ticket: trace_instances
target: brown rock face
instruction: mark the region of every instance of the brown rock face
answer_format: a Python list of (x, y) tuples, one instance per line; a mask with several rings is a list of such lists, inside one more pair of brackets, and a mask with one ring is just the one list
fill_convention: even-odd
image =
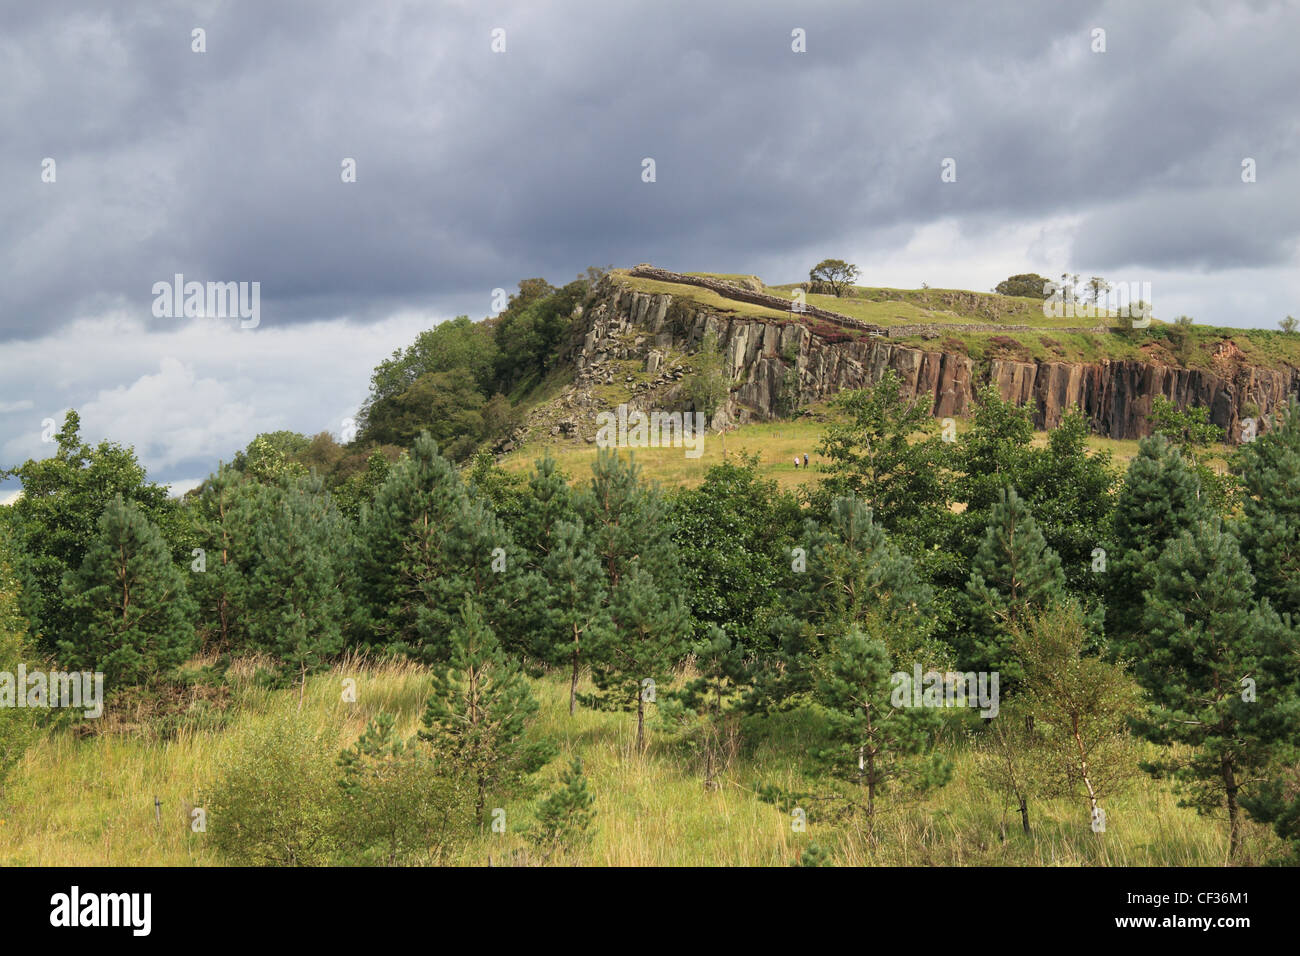
[[(1053, 429), (1073, 406), (1081, 409), (1095, 433), (1116, 438), (1137, 438), (1151, 433), (1148, 418), (1155, 395), (1163, 395), (1180, 408), (1209, 407), (1211, 422), (1225, 429), (1230, 441), (1240, 441), (1243, 419), (1255, 417), (1262, 432), (1272, 411), (1300, 392), (1300, 370), (1288, 367), (1273, 369), (1245, 365), (1229, 348), (1213, 370), (1189, 369), (1130, 360), (1083, 364), (992, 359), (977, 366), (967, 355), (892, 344), (887, 337), (830, 342), (799, 322), (776, 322), (709, 312), (670, 295), (633, 292), (607, 276), (598, 289), (598, 299), (583, 312), (565, 357), (576, 366), (578, 392), (599, 379), (599, 366), (607, 357), (640, 359), (658, 368), (659, 356), (694, 352), (707, 329), (715, 330), (734, 383), (727, 410), (730, 421), (764, 420), (779, 415), (790, 390), (797, 388), (801, 403), (823, 400), (841, 390), (869, 386), (891, 369), (898, 374), (909, 397), (927, 400), (935, 417), (958, 416), (968, 411), (976, 391), (988, 382), (995, 385), (1003, 399), (1033, 406), (1035, 427)], [(679, 389), (646, 393), (647, 401), (677, 399)]]

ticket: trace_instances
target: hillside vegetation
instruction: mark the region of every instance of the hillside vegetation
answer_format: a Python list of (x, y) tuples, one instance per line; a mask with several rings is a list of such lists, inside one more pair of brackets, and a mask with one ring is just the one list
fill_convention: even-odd
[[(803, 785), (799, 754), (816, 737), (816, 728), (796, 717), (757, 721), (744, 732), (748, 740), (715, 789), (705, 789), (691, 756), (658, 739), (644, 755), (636, 751), (630, 724), (619, 715), (584, 710), (568, 718), (566, 685), (559, 675), (531, 682), (542, 707), (533, 734), (560, 738), (562, 756), (579, 755), (595, 799), (596, 825), (591, 844), (551, 862), (617, 866), (784, 866), (796, 861), (811, 842), (826, 848), (839, 865), (1131, 865), (1216, 866), (1226, 862), (1227, 841), (1221, 824), (1178, 810), (1172, 789), (1155, 781), (1143, 782), (1114, 805), (1104, 842), (1079, 825), (1078, 806), (1064, 799), (1043, 804), (1036, 837), (1027, 839), (980, 778), (969, 743), (954, 740), (955, 780), (933, 797), (888, 814), (878, 846), (868, 847), (854, 824), (812, 820), (804, 834), (792, 831), (789, 814), (755, 796), (756, 784)], [(82, 738), (66, 731), (52, 735), (28, 753), (7, 789), (0, 827), (0, 863), (11, 866), (199, 866), (225, 863), (207, 834), (193, 832), (190, 809), (199, 806), (231, 753), (278, 716), (300, 722), (326, 739), (335, 753), (353, 744), (369, 720), (382, 711), (397, 713), (403, 732), (414, 732), (430, 678), (425, 667), (351, 660), (310, 679), (301, 712), (297, 692), (260, 690), (251, 681), (254, 660), (234, 668), (239, 677), (225, 717), (215, 726), (186, 726), (164, 736), (149, 728)], [(532, 824), (534, 800), (503, 800), (510, 832), (478, 834), (456, 849), (421, 862), (475, 866), (539, 862), (536, 850), (518, 833)], [(1265, 827), (1252, 827), (1242, 862), (1261, 862), (1276, 850), (1276, 841)], [(357, 704), (343, 704), (339, 690), (345, 676), (358, 681)], [(541, 790), (552, 787), (555, 770), (537, 782)], [(155, 816), (154, 797), (161, 801), (161, 820)]]
[[(1150, 436), (1137, 443), (1098, 441), (1077, 408), (1046, 433), (993, 382), (974, 389), (965, 419), (937, 419), (894, 368), (794, 418), (705, 436), (699, 459), (679, 439), (630, 429), (594, 449), (560, 426), (499, 463), (490, 448), (522, 440), (518, 414), (565, 389), (564, 348), (583, 309), (618, 280), (589, 275), (561, 288), (530, 279), (491, 322), (445, 322), (377, 366), (355, 436), (260, 434), (181, 501), (150, 479), (131, 448), (82, 440), (78, 413), (67, 412), (51, 455), (6, 469), (25, 493), (0, 511), (0, 860), (22, 863), (307, 865), (556, 864), (1258, 864), (1300, 860), (1300, 403), (1229, 449), (1205, 407), (1181, 409), (1161, 395), (1149, 402)], [(690, 367), (658, 372), (707, 410), (727, 396), (718, 338), (706, 330)]]

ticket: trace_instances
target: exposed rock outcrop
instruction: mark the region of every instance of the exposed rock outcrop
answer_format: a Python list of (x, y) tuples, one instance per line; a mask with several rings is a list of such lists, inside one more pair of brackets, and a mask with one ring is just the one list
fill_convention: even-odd
[[(786, 412), (795, 393), (802, 404), (826, 399), (842, 389), (870, 386), (891, 368), (899, 375), (908, 394), (928, 401), (934, 416), (962, 415), (971, 405), (975, 392), (986, 383), (994, 384), (1004, 399), (1033, 406), (1036, 427), (1052, 429), (1072, 406), (1080, 407), (1097, 433), (1114, 438), (1136, 438), (1150, 433), (1148, 417), (1155, 396), (1164, 395), (1178, 407), (1209, 407), (1211, 421), (1225, 429), (1231, 441), (1241, 437), (1241, 419), (1258, 416), (1263, 431), (1266, 416), (1300, 391), (1300, 370), (1291, 367), (1265, 368), (1245, 364), (1227, 348), (1213, 370), (1127, 360), (1080, 363), (994, 359), (976, 363), (966, 354), (927, 350), (890, 341), (886, 336), (829, 336), (809, 322), (771, 320), (712, 312), (683, 297), (634, 291), (610, 275), (599, 284), (595, 300), (584, 309), (565, 358), (576, 367), (576, 381), (563, 403), (581, 420), (601, 404), (592, 387), (617, 382), (631, 386), (629, 403), (644, 408), (684, 408), (681, 381), (706, 330), (713, 329), (723, 350), (733, 386), (726, 412), (730, 422), (768, 419)], [(634, 359), (644, 376), (615, 376), (609, 362)]]

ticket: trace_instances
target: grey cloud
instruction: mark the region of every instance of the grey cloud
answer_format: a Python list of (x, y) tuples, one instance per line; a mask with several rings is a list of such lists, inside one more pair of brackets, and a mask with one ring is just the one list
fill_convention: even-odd
[[(0, 12), (0, 341), (44, 340), (76, 321), (122, 309), (150, 334), (170, 335), (175, 325), (149, 317), (152, 284), (180, 272), (196, 280), (261, 281), (264, 327), (281, 329), (332, 316), (373, 323), (404, 309), (486, 315), (491, 290), (537, 274), (563, 282), (590, 264), (656, 262), (672, 268), (759, 271), (776, 282), (800, 278), (809, 252), (853, 249), (873, 281), (893, 284), (871, 265), (937, 222), (952, 220), (976, 259), (993, 231), (1017, 225), (1080, 221), (1068, 262), (1050, 264), (1075, 271), (1159, 269), (1164, 282), (1202, 291), (1196, 275), (1253, 268), (1262, 325), (1295, 308), (1289, 278), (1300, 228), (1294, 185), (1300, 175), (1300, 136), (1292, 103), (1300, 74), (1291, 46), (1300, 29), (1300, 8), (1272, 3), (874, 3), (458, 3), (248, 2), (13, 4)], [(125, 382), (105, 377), (62, 390), (41, 385), (43, 404), (81, 403)], [(1260, 161), (1259, 183), (1238, 181), (1242, 156)], [(958, 183), (940, 184), (939, 161), (957, 159)], [(208, 53), (190, 53), (190, 29), (206, 28)], [(40, 160), (57, 159), (58, 183), (40, 183)], [(982, 277), (982, 288), (1027, 265), (1010, 253), (1003, 274)], [(358, 183), (340, 183), (342, 158), (358, 160)], [(507, 29), (507, 53), (490, 53), (490, 30)], [(1107, 53), (1089, 52), (1092, 28), (1107, 29)], [(792, 28), (807, 30), (807, 54), (790, 52)], [(641, 159), (656, 159), (658, 182), (641, 183)], [(127, 384), (158, 367), (132, 368)]]

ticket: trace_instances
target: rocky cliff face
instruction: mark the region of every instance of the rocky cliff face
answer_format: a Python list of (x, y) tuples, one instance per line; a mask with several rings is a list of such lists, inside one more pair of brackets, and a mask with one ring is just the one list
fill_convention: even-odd
[(976, 389), (994, 383), (1004, 399), (1033, 406), (1036, 428), (1053, 428), (1071, 407), (1080, 406), (1096, 433), (1115, 438), (1138, 438), (1151, 432), (1147, 417), (1155, 396), (1164, 395), (1180, 408), (1203, 405), (1233, 441), (1242, 435), (1242, 419), (1267, 416), (1292, 395), (1300, 395), (1300, 370), (1260, 368), (1241, 363), (1230, 342), (1225, 342), (1214, 371), (1127, 360), (1086, 364), (998, 360), (976, 363), (966, 355), (901, 345), (880, 337), (839, 341), (807, 324), (715, 313), (673, 295), (640, 293), (607, 276), (579, 321), (566, 357), (577, 370), (575, 383), (561, 402), (567, 419), (551, 430), (585, 436), (594, 431), (591, 413), (608, 404), (600, 386), (621, 386), (634, 407), (671, 410), (689, 407), (680, 383), (705, 332), (712, 328), (724, 350), (734, 387), (725, 413), (731, 423), (767, 419), (784, 413), (795, 390), (802, 404), (825, 399), (843, 389), (869, 386), (893, 368), (910, 395), (928, 402), (935, 417), (961, 415), (971, 406)]

